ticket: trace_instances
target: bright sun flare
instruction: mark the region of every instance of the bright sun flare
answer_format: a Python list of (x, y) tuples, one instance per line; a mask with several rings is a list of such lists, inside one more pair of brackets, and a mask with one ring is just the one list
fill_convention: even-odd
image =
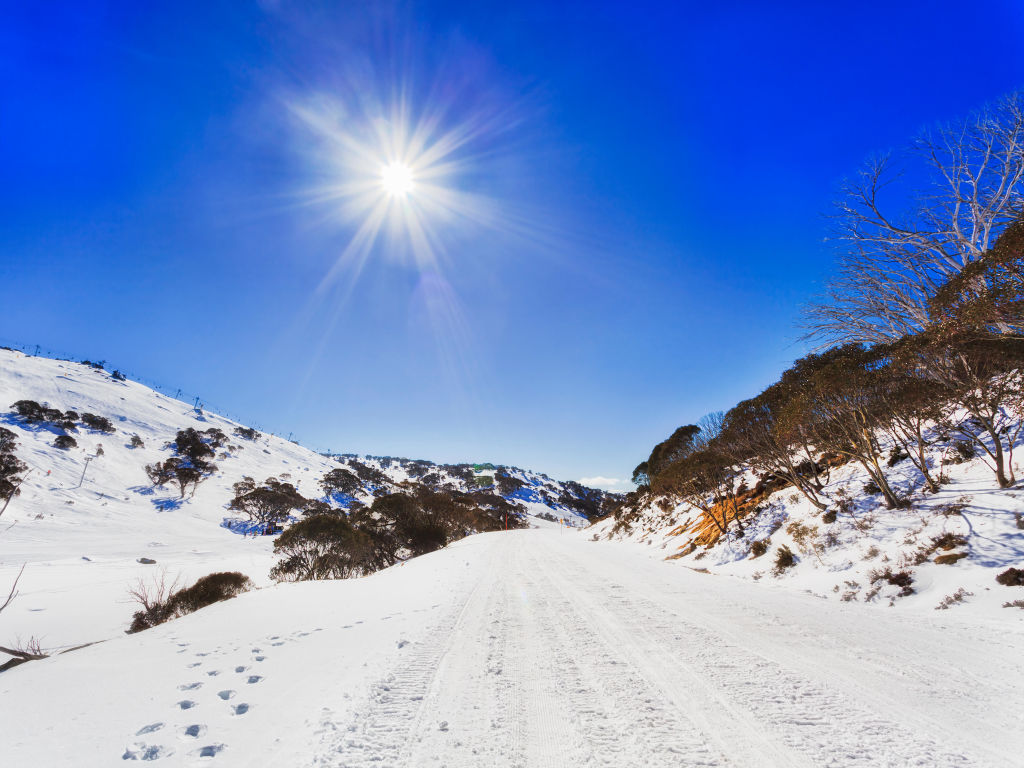
[(414, 182), (412, 170), (406, 165), (395, 160), (381, 169), (381, 184), (385, 192), (393, 197), (404, 197), (413, 190)]

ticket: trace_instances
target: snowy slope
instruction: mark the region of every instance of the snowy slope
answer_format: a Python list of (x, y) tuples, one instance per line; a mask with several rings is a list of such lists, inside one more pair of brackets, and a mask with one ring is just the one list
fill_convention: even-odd
[[(184, 584), (216, 570), (239, 570), (265, 586), (273, 562), (272, 537), (244, 536), (223, 526), (241, 521), (226, 507), (233, 496), (232, 485), (246, 475), (261, 481), (271, 476), (293, 483), (305, 497), (321, 497), (319, 481), (329, 470), (357, 462), (385, 473), (388, 482), (365, 485), (355, 498), (369, 504), (374, 492), (394, 491), (411, 479), (410, 472), (433, 472), (438, 486), (465, 489), (469, 484), (441, 466), (401, 460), (323, 456), (272, 434), (251, 441), (234, 434), (239, 424), (192, 407), (135, 382), (115, 380), (107, 371), (78, 363), (27, 356), (19, 352), (0, 349), (0, 424), (17, 434), (16, 456), (31, 468), (20, 491), (0, 520), (0, 589), (5, 595), (22, 565), (26, 565), (17, 598), (0, 617), (0, 646), (36, 636), (48, 650), (111, 637), (122, 632), (135, 609), (126, 591), (140, 579), (150, 583), (160, 571)], [(153, 489), (143, 467), (172, 455), (165, 445), (187, 426), (200, 430), (219, 427), (230, 439), (225, 451), (214, 460), (219, 472), (199, 485), (194, 496), (181, 500), (173, 488)], [(79, 427), (72, 434), (78, 446), (66, 451), (53, 447), (54, 437), (62, 431), (49, 426), (27, 424), (9, 409), (13, 402), (27, 398), (54, 408), (108, 417), (117, 429), (112, 435)], [(577, 526), (588, 523), (578, 510), (562, 504), (580, 490), (538, 474), (513, 468), (503, 469), (522, 484), (510, 497), (528, 504), (530, 515), (545, 514)], [(139, 436), (145, 447), (131, 448), (131, 435)], [(497, 468), (467, 473), (492, 476)], [(140, 564), (140, 557), (157, 561), (154, 565)], [(102, 455), (86, 463), (101, 446)], [(532, 517), (537, 524), (548, 525), (548, 520)]]
[(152, 630), (18, 667), (0, 676), (0, 699), (8, 705), (0, 719), (0, 754), (5, 765), (89, 768), (151, 758), (167, 765), (192, 765), (206, 758), (221, 766), (412, 766), (565, 768), (570, 767), (780, 766), (1024, 766), (1022, 631), (949, 611), (919, 616), (878, 611), (694, 571), (643, 558), (634, 544), (592, 541), (571, 530), (528, 530), (482, 534), (362, 579), (281, 585), (240, 596)]
[[(1024, 623), (1024, 611), (1003, 604), (1024, 599), (1024, 588), (1001, 586), (994, 578), (1009, 567), (1024, 568), (1024, 488), (999, 489), (992, 472), (981, 457), (957, 464), (950, 442), (933, 433), (929, 461), (933, 472), (949, 478), (937, 494), (926, 493), (919, 472), (906, 459), (885, 470), (890, 484), (911, 503), (908, 509), (886, 510), (881, 496), (865, 490), (870, 478), (859, 464), (852, 462), (833, 469), (823, 495), (837, 515), (831, 523), (791, 486), (778, 490), (759, 501), (756, 513), (743, 520), (744, 534), (735, 527), (711, 547), (690, 544), (701, 518), (700, 512), (675, 500), (646, 497), (588, 529), (595, 538), (629, 540), (645, 544), (650, 555), (673, 560), (678, 565), (806, 591), (826, 599), (929, 612), (944, 605), (943, 610), (990, 616), (1003, 622)], [(909, 574), (911, 593), (879, 576), (887, 571)], [(777, 573), (775, 566), (778, 553), (786, 547), (795, 555), (796, 564)], [(1022, 477), (1024, 452), (1017, 450), (1014, 463), (1017, 477)], [(759, 479), (747, 471), (743, 480), (753, 488)], [(762, 542), (767, 551), (757, 556), (753, 543)], [(879, 436), (886, 453), (893, 446)]]

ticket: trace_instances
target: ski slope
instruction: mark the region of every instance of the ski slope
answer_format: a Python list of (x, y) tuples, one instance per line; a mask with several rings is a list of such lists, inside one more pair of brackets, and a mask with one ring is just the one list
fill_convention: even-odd
[(1012, 622), (965, 621), (952, 611), (920, 615), (879, 611), (722, 576), (704, 574), (643, 557), (634, 543), (594, 542), (572, 530), (535, 529), (478, 535), (363, 579), (279, 585), (240, 596), (152, 630), (21, 666), (0, 676), (0, 764), (14, 766), (108, 766), (139, 758), (174, 765), (389, 766), (610, 766), (1024, 766), (1023, 626)]

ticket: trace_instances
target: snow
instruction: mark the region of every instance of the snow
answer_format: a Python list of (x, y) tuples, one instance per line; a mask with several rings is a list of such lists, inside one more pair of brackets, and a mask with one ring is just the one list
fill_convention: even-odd
[[(885, 509), (881, 496), (866, 493), (867, 473), (853, 461), (833, 470), (822, 495), (838, 513), (834, 523), (825, 523), (820, 512), (790, 486), (763, 499), (759, 512), (743, 521), (746, 531), (742, 536), (736, 528), (710, 548), (685, 549), (690, 539), (686, 527), (697, 520), (700, 513), (683, 504), (671, 503), (665, 511), (651, 498), (628, 520), (605, 519), (590, 529), (592, 536), (642, 543), (650, 557), (671, 558), (679, 565), (811, 593), (830, 600), (858, 602), (920, 613), (932, 612), (962, 589), (962, 599), (947, 606), (949, 611), (963, 612), (1015, 625), (1024, 622), (1024, 611), (1002, 606), (1024, 595), (996, 583), (995, 576), (1010, 567), (1024, 568), (1024, 487), (1000, 489), (982, 456), (960, 464), (943, 464), (948, 480), (935, 495), (926, 492), (917, 471), (907, 459), (886, 470), (890, 484), (911, 501), (908, 509)], [(871, 578), (887, 569), (911, 573), (913, 594), (901, 597), (899, 588)], [(933, 435), (930, 458), (933, 474), (949, 454), (949, 444)], [(796, 566), (776, 574), (773, 563), (782, 546), (796, 554)], [(928, 551), (937, 537), (958, 536), (965, 542), (949, 550)], [(751, 545), (755, 540), (768, 542), (768, 551), (759, 557), (752, 556)], [(952, 564), (937, 564), (935, 557), (952, 553), (967, 555)], [(1024, 477), (1020, 450), (1016, 451), (1014, 464), (1018, 477)], [(750, 488), (758, 481), (749, 471), (744, 477)], [(801, 537), (801, 528), (811, 532)]]
[(280, 585), (249, 593), (145, 632), (18, 667), (0, 676), (0, 697), (7, 703), (0, 730), (5, 765), (110, 766), (124, 759), (157, 759), (179, 766), (210, 756), (216, 765), (447, 766), (992, 766), (1022, 765), (1024, 681), (1019, 659), (1024, 646), (1023, 628), (949, 612), (881, 612), (643, 558), (634, 543), (592, 542), (580, 531), (539, 529), (476, 535), (439, 551), (358, 580)]
[[(271, 537), (245, 537), (224, 527), (225, 520), (238, 520), (228, 508), (233, 484), (247, 475), (259, 481), (272, 476), (293, 483), (305, 497), (320, 497), (319, 480), (329, 471), (350, 460), (327, 457), (275, 435), (264, 434), (254, 442), (235, 435), (237, 423), (168, 397), (134, 381), (115, 381), (108, 372), (78, 363), (30, 356), (0, 348), (0, 425), (17, 433), (16, 456), (31, 468), (21, 488), (0, 521), (0, 603), (23, 565), (26, 569), (18, 585), (19, 595), (0, 616), (0, 646), (38, 638), (45, 649), (53, 651), (122, 634), (136, 608), (127, 591), (141, 580), (148, 585), (161, 574), (183, 586), (213, 571), (242, 571), (262, 587), (270, 584), (268, 573), (275, 562)], [(174, 488), (153, 489), (143, 467), (172, 455), (164, 445), (187, 426), (200, 430), (219, 427), (229, 438), (228, 452), (214, 459), (219, 472), (199, 485), (194, 495), (182, 500)], [(31, 399), (55, 408), (109, 417), (117, 431), (111, 435), (80, 428), (73, 435), (79, 446), (66, 452), (52, 446), (57, 429), (25, 423), (8, 408), (20, 399)], [(536, 473), (510, 468), (511, 473), (556, 498), (564, 486)], [(400, 464), (365, 458), (360, 461), (387, 474), (395, 487), (410, 476)], [(530, 513), (547, 512), (581, 527), (587, 522), (573, 510), (554, 505), (530, 504)], [(103, 455), (89, 461), (81, 484), (85, 460), (102, 445)], [(128, 442), (134, 433), (143, 440), (143, 448), (132, 448)], [(369, 504), (373, 497), (366, 491), (359, 499)], [(138, 563), (142, 557), (157, 561), (151, 565)], [(549, 525), (547, 520), (530, 517), (536, 524)]]
[[(771, 496), (745, 536), (666, 562), (687, 537), (678, 530), (694, 513), (684, 508), (644, 508), (628, 528), (609, 520), (581, 531), (582, 517), (541, 500), (565, 487), (540, 474), (514, 470), (528, 485), (519, 491), (536, 528), (471, 536), (446, 548), (357, 580), (273, 585), (267, 575), (273, 563), (272, 537), (244, 537), (224, 527), (232, 484), (243, 476), (287, 478), (312, 497), (323, 474), (348, 460), (326, 457), (270, 434), (252, 443), (233, 435), (236, 424), (100, 370), (0, 350), (0, 407), (25, 398), (112, 418), (114, 436), (78, 429), (76, 450), (54, 449), (53, 432), (1, 415), (0, 423), (18, 433), (18, 454), (33, 470), (0, 522), (0, 598), (26, 563), (17, 598), (0, 616), (0, 645), (36, 637), (53, 656), (0, 673), (0, 766), (103, 766), (155, 759), (166, 765), (423, 766), (609, 766), (1023, 766), (1024, 611), (1000, 607), (1024, 589), (998, 586), (993, 575), (1010, 564), (1024, 566), (1024, 530), (1016, 528), (1017, 492), (996, 490), (980, 460), (950, 467), (950, 483), (908, 510), (886, 511), (859, 490), (866, 480), (851, 464), (833, 471), (828, 493), (847, 492), (863, 531), (842, 514), (831, 528), (788, 490)], [(122, 633), (134, 609), (127, 588), (165, 576), (185, 583), (216, 570), (239, 570), (255, 579), (258, 589), (133, 636)], [(151, 488), (142, 467), (169, 455), (165, 443), (187, 426), (223, 429), (233, 446), (191, 499)], [(897, 599), (888, 585), (867, 603), (869, 570), (900, 564), (940, 532), (965, 536), (969, 556), (953, 565), (915, 564), (914, 595)], [(836, 539), (820, 552), (801, 551), (789, 525), (816, 525)], [(791, 546), (799, 563), (776, 578), (769, 570), (780, 545)], [(363, 458), (398, 484), (409, 467)], [(960, 586), (974, 593), (945, 611), (933, 609)], [(893, 480), (906, 489), (913, 481), (909, 466), (896, 466)], [(750, 558), (750, 541), (770, 536), (769, 552)], [(104, 454), (90, 462), (80, 485), (84, 461), (102, 443)], [(940, 512), (966, 496), (965, 506), (951, 515)], [(128, 447), (134, 432), (146, 447)]]

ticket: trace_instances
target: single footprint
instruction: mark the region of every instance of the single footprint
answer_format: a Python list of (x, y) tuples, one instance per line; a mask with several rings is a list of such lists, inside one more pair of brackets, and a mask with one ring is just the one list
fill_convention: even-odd
[(254, 660), (258, 662), (262, 662), (265, 658), (266, 657), (261, 655), (259, 656), (254, 657)]
[(246, 703), (241, 703), (232, 707), (232, 713), (235, 715), (243, 715), (247, 713), (249, 709), (249, 705)]
[(122, 756), (122, 760), (138, 760), (149, 761), (158, 759), (172, 753), (159, 745), (149, 745), (138, 743), (128, 747)]
[(226, 701), (234, 697), (236, 692), (233, 690), (225, 690), (218, 692), (217, 696)]
[(284, 642), (283, 641), (279, 641), (277, 642), (271, 643), (272, 646), (280, 646), (284, 645)]
[(192, 738), (198, 738), (206, 732), (207, 728), (205, 725), (199, 724), (193, 724), (182, 729), (181, 734), (183, 737)]
[(207, 672), (207, 675), (211, 677), (216, 676), (220, 674), (220, 670), (212, 670)]
[(243, 673), (247, 668), (246, 666), (238, 665), (240, 666), (236, 666), (234, 671), (237, 673)]
[(143, 727), (138, 730), (135, 735), (139, 736), (154, 732), (160, 729), (165, 725), (161, 722), (157, 722)]
[(178, 690), (184, 691), (197, 689), (201, 687), (203, 683), (201, 682), (194, 682), (192, 683), (179, 685)]
[(224, 749), (224, 744), (215, 744), (213, 745), (208, 745), (194, 751), (192, 754), (199, 758), (213, 758)]
[(260, 675), (250, 675), (247, 680), (247, 684), (253, 684), (257, 683), (263, 679)]
[(187, 665), (187, 668), (193, 668), (198, 667), (202, 665), (202, 662), (194, 662)]
[(177, 703), (178, 707), (183, 710), (191, 709), (192, 707), (196, 706), (196, 702), (188, 700), (184, 700)]

